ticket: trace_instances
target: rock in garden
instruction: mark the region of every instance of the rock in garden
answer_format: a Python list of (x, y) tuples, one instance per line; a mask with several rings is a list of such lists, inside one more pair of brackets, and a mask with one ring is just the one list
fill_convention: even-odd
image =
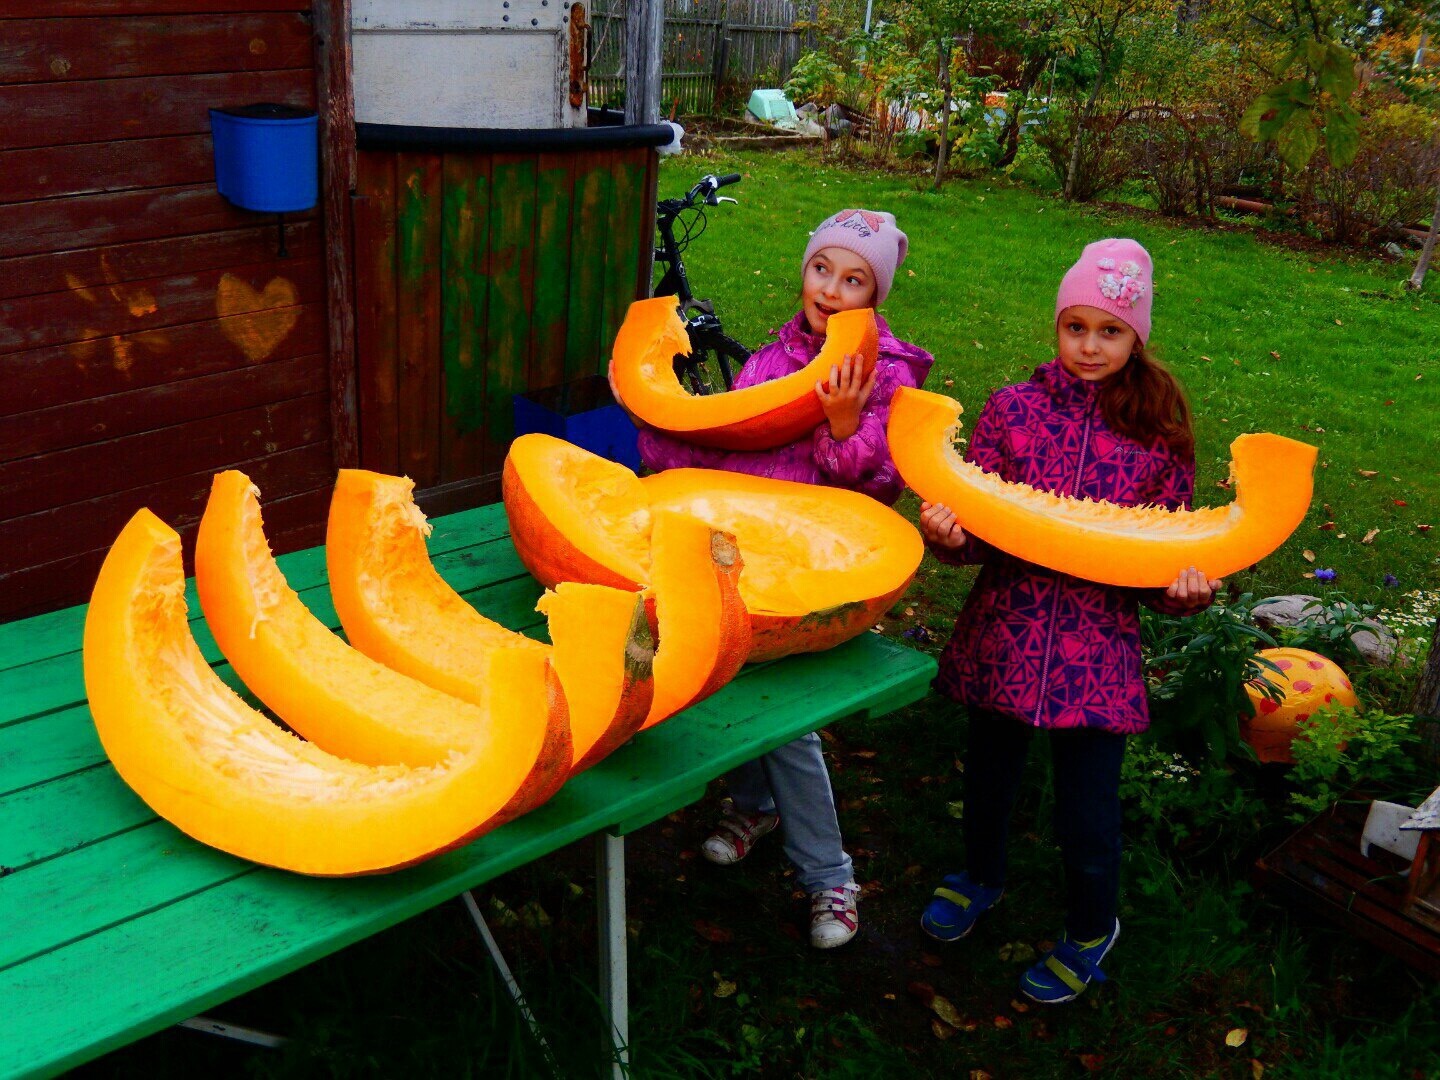
[[(1263, 629), (1278, 627), (1294, 627), (1304, 622), (1323, 618), (1330, 622), (1332, 611), (1322, 611), (1320, 597), (1304, 594), (1287, 594), (1267, 598), (1257, 603), (1251, 613), (1254, 622)], [(1388, 665), (1393, 661), (1397, 644), (1396, 635), (1389, 628), (1374, 620), (1364, 620), (1356, 625), (1351, 634), (1352, 643), (1363, 658), (1371, 664)]]

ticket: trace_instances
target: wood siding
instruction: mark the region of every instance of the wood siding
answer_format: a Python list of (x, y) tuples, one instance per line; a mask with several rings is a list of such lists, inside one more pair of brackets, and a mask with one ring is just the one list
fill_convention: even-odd
[(512, 395), (604, 371), (614, 337), (630, 301), (648, 292), (655, 184), (655, 152), (644, 148), (563, 153), (397, 152), (361, 150), (354, 215), (360, 459), (362, 467), (412, 476), (430, 508), (452, 510), (497, 498), (499, 470), (513, 432)]
[(269, 535), (278, 552), (319, 542), (334, 468), (326, 311), (325, 239), (317, 212), (294, 216), (287, 230), (289, 259), (278, 259), (274, 219), (234, 209), (215, 192), (207, 108), (271, 101), (312, 108), (316, 105), (315, 45), (308, 0), (64, 0), (46, 5), (0, 0), (0, 277), (0, 620), (74, 603), (86, 598), (106, 548), (135, 509), (146, 505), (182, 532), (188, 554), (214, 471), (242, 467), (262, 487)]

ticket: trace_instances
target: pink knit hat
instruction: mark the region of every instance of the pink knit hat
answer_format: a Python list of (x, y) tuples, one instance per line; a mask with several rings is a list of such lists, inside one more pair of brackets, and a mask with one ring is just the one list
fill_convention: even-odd
[(1075, 306), (1090, 306), (1106, 311), (1132, 328), (1137, 334), (1142, 345), (1147, 342), (1151, 328), (1153, 269), (1151, 257), (1144, 247), (1134, 240), (1111, 238), (1086, 245), (1079, 259), (1065, 274), (1058, 291), (1055, 313), (1057, 324), (1062, 310)]
[(847, 208), (824, 220), (812, 233), (802, 261), (802, 274), (815, 253), (827, 247), (837, 247), (851, 251), (865, 261), (874, 275), (876, 287), (875, 307), (882, 303), (890, 291), (896, 271), (905, 258), (908, 250), (908, 237), (896, 226), (896, 220), (891, 213)]

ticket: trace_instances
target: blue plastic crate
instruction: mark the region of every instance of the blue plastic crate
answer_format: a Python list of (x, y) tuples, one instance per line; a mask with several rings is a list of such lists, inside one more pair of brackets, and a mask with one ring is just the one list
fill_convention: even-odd
[(570, 383), (515, 395), (513, 399), (515, 435), (542, 433), (563, 439), (590, 452), (635, 470), (639, 470), (638, 431), (624, 411), (614, 400), (608, 381), (604, 376), (592, 375)]
[(308, 210), (318, 202), (318, 116), (312, 111), (269, 103), (210, 110), (217, 187), (221, 195), (237, 207), (253, 211), (282, 213)]

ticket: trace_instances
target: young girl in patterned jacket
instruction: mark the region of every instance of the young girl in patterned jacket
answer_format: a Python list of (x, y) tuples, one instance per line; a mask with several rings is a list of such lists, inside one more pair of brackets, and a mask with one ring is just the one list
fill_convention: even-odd
[[(892, 505), (903, 489), (887, 446), (886, 429), (891, 398), (898, 386), (920, 387), (934, 360), (928, 352), (895, 338), (879, 316), (878, 360), (870, 376), (862, 379), (859, 357), (846, 357), (815, 390), (827, 417), (812, 434), (778, 449), (754, 452), (702, 448), (652, 430), (640, 432), (641, 459), (653, 470), (681, 467), (713, 468), (856, 490)], [(701, 849), (710, 862), (728, 866), (744, 859), (759, 839), (780, 825), (786, 854), (797, 868), (799, 885), (811, 898), (810, 944), (829, 949), (849, 941), (858, 930), (857, 887), (841, 837), (831, 784), (818, 735), (812, 732), (731, 772), (726, 779), (732, 801)], [(778, 339), (753, 354), (733, 381), (735, 390), (795, 373), (813, 361), (824, 343), (828, 317), (838, 311), (879, 306), (886, 299), (909, 244), (891, 214), (850, 209), (827, 218), (812, 234), (802, 260), (802, 310), (779, 330)]]
[[(930, 547), (945, 563), (984, 563), (941, 660), (937, 688), (968, 708), (969, 720), (964, 785), (966, 869), (946, 877), (921, 916), (924, 932), (944, 942), (964, 938), (1005, 889), (1007, 831), (1033, 730), (1048, 731), (1053, 766), (1054, 822), (1065, 874), (1066, 925), (1053, 950), (1021, 977), (1021, 992), (1042, 1004), (1070, 1001), (1103, 975), (1100, 964), (1119, 936), (1117, 909), (1121, 847), (1121, 813), (1118, 788), (1126, 735), (1146, 730), (1149, 720), (1142, 672), (1137, 601), (1173, 614), (1190, 615), (1207, 607), (1221, 583), (1194, 567), (1177, 567), (1177, 579), (1166, 589), (1140, 590), (1095, 584), (1022, 561), (967, 535), (945, 505), (921, 504), (921, 528)], [(1194, 487), (1194, 443), (1187, 403), (1176, 380), (1149, 351), (1153, 267), (1147, 251), (1133, 240), (1109, 239), (1089, 245), (1061, 282), (1056, 303), (1057, 359), (1038, 368), (1028, 382), (1000, 389), (986, 402), (969, 440), (967, 458), (1003, 478), (1059, 494), (1137, 506), (1188, 507)]]

